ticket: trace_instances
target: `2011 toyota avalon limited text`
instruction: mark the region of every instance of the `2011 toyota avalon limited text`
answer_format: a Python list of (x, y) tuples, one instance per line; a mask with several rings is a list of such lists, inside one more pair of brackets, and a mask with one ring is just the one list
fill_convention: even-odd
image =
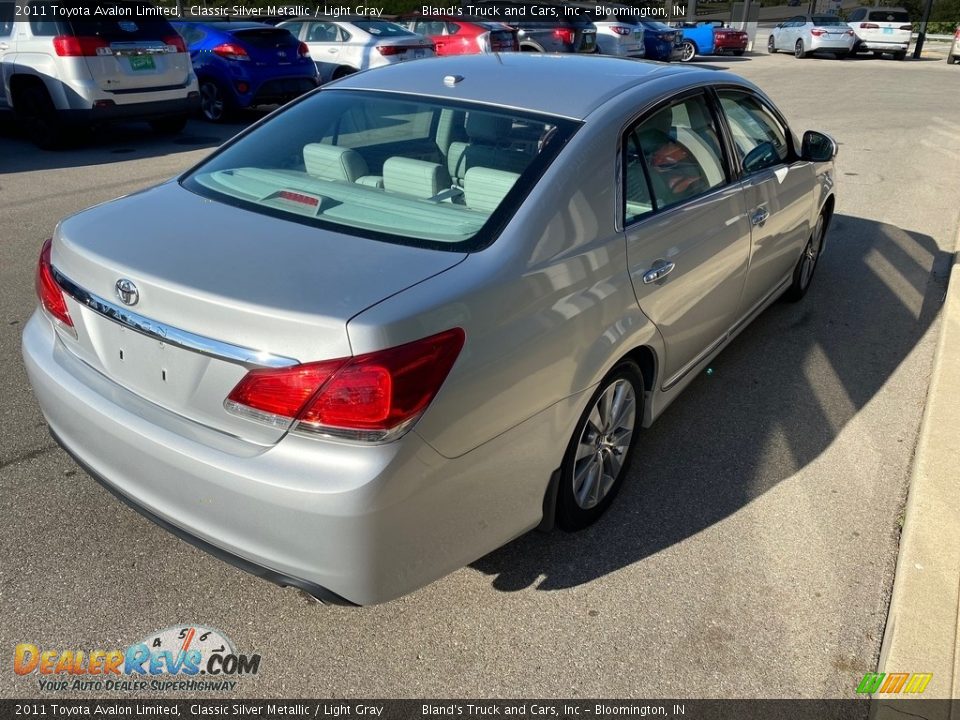
[(781, 295), (799, 300), (811, 282), (834, 207), (834, 140), (809, 130), (800, 142), (771, 101), (752, 84), (728, 73), (593, 56), (515, 54), (429, 59), (350, 76), (307, 95), (256, 124), (181, 177), (64, 219), (41, 251), (36, 281), (41, 305), (23, 332), (23, 352), (30, 380), (54, 436), (94, 477), (156, 522), (243, 568), (328, 601), (367, 604), (390, 600), (439, 578), (539, 525), (575, 530), (596, 521), (613, 501), (648, 426), (745, 324)]

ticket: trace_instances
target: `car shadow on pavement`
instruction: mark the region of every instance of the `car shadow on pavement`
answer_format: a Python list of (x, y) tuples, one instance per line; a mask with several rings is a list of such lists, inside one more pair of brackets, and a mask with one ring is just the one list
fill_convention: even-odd
[(146, 123), (125, 123), (101, 127), (90, 131), (80, 130), (64, 149), (53, 151), (42, 150), (33, 145), (14, 118), (10, 116), (3, 117), (0, 125), (0, 174), (44, 170), (50, 170), (106, 164), (125, 160), (158, 157), (196, 149), (217, 147), (244, 129), (263, 114), (250, 113), (239, 116), (235, 123), (213, 124), (197, 119), (191, 119), (184, 130), (176, 135), (164, 136), (154, 133)]
[(623, 489), (607, 514), (595, 525), (578, 533), (529, 533), (473, 563), (471, 567), (493, 577), (492, 586), (504, 592), (533, 586), (546, 591), (578, 586), (635, 563), (696, 534), (730, 516), (819, 457), (860, 410), (876, 395), (926, 332), (942, 304), (951, 255), (939, 250), (933, 238), (879, 222), (838, 214), (830, 230), (827, 248), (806, 298), (795, 304), (776, 302), (737, 337), (641, 437)]

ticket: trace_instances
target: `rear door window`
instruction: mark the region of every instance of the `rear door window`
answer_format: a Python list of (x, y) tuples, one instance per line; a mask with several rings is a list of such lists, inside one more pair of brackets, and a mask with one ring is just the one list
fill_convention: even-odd
[(661, 109), (641, 121), (628, 131), (623, 143), (625, 154), (622, 160), (624, 171), (624, 222), (627, 226), (649, 212), (673, 206), (726, 184), (729, 178), (717, 125), (705, 96), (697, 94)]

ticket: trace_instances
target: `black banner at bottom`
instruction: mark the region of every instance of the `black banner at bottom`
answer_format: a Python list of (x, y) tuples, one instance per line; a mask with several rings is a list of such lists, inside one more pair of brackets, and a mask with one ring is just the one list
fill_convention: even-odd
[(426, 720), (504, 718), (523, 718), (531, 720), (618, 720), (622, 718), (666, 718), (688, 720), (741, 719), (804, 720), (889, 720), (916, 717), (936, 720), (960, 717), (960, 700), (910, 699), (845, 700), (525, 700), (135, 700), (0, 700), (0, 718), (33, 718), (45, 720), (87, 717), (175, 718), (263, 718), (269, 720), (296, 718), (320, 718), (324, 720)]

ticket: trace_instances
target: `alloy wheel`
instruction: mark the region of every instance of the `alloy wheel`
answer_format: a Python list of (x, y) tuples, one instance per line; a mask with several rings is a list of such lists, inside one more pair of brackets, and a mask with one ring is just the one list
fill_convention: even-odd
[(684, 41), (682, 48), (681, 62), (689, 62), (693, 60), (696, 54), (696, 49), (692, 42), (688, 41)]
[(815, 269), (822, 246), (824, 221), (823, 214), (818, 217), (817, 223), (804, 251), (801, 259), (800, 278), (800, 286), (801, 290), (805, 290), (809, 285)]
[(593, 508), (605, 498), (618, 477), (633, 437), (637, 402), (636, 394), (632, 383), (622, 378), (612, 383), (596, 400), (578, 441), (573, 472), (573, 495), (578, 506), (585, 510)]
[(223, 97), (219, 87), (215, 83), (207, 81), (203, 83), (200, 88), (201, 102), (201, 109), (205, 117), (209, 120), (216, 122), (223, 118), (225, 106)]

